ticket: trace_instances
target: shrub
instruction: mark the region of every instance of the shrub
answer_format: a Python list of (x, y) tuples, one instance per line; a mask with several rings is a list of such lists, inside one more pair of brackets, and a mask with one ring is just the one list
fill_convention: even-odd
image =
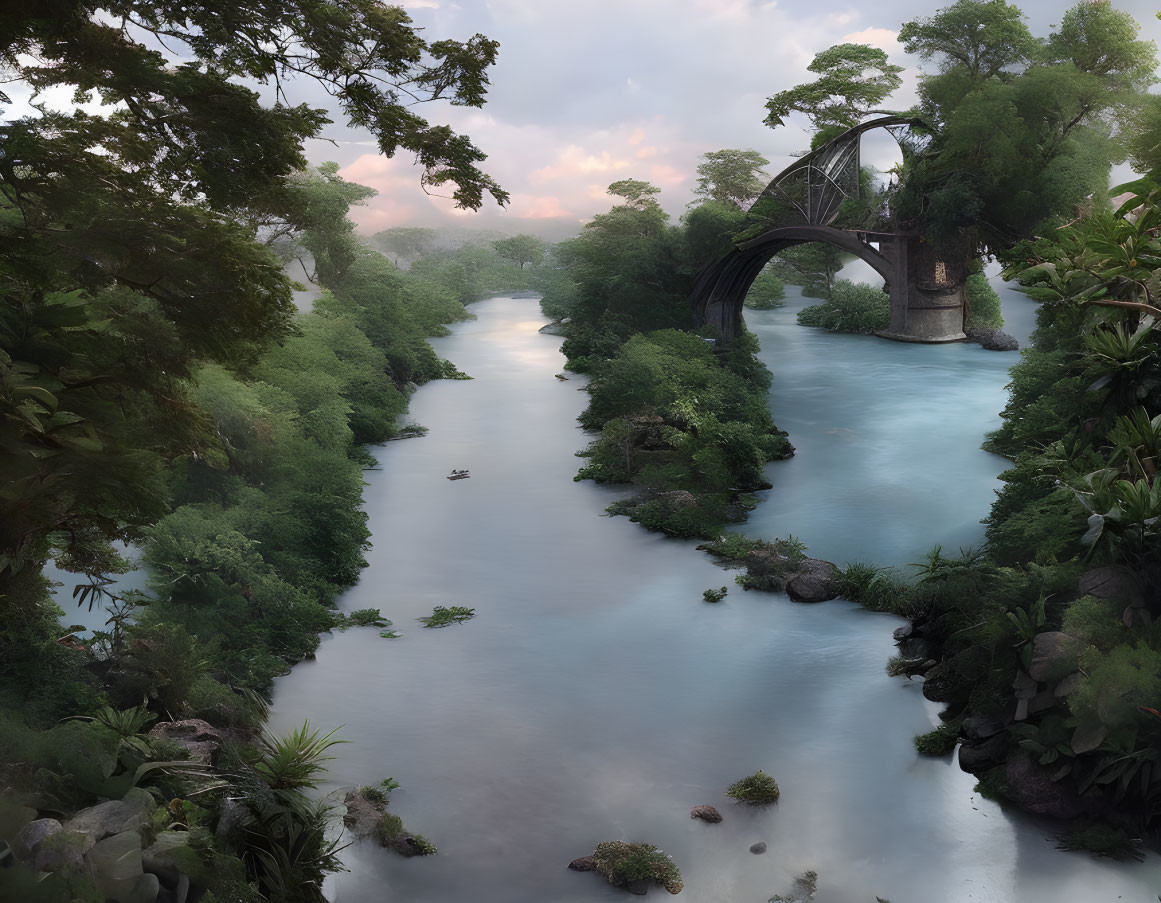
[(378, 609), (368, 608), (352, 611), (348, 613), (338, 612), (333, 613), (333, 629), (344, 630), (350, 627), (369, 627), (386, 628), (391, 626), (392, 622), (384, 617)]
[(890, 301), (888, 295), (880, 289), (843, 280), (834, 285), (830, 299), (820, 304), (803, 308), (796, 319), (800, 325), (824, 328), (830, 331), (854, 333), (869, 333), (886, 328), (890, 319)]
[(737, 561), (744, 561), (749, 553), (763, 545), (763, 540), (753, 538), (740, 533), (727, 533), (716, 539), (698, 546), (698, 550), (703, 550), (716, 557)]
[(756, 805), (774, 803), (779, 799), (780, 790), (775, 779), (760, 770), (753, 774), (735, 782), (726, 790), (726, 795), (739, 801)]
[(382, 805), (387, 805), (389, 794), (400, 786), (393, 778), (387, 778), (374, 785), (368, 785), (360, 787), (358, 792), (369, 801)]
[(958, 739), (958, 723), (948, 722), (940, 725), (932, 731), (915, 737), (914, 742), (917, 751), (920, 755), (933, 756), (943, 756), (951, 754), (954, 750)]
[(614, 885), (623, 886), (635, 881), (652, 881), (662, 886), (673, 895), (679, 893), (684, 888), (679, 869), (668, 856), (651, 844), (612, 841), (598, 844), (592, 856), (596, 870), (607, 878)]
[(970, 312), (966, 324), (966, 328), (1000, 328), (1003, 324), (1001, 299), (992, 287), (984, 274), (980, 272), (969, 275), (966, 281), (966, 293)]
[(441, 606), (435, 606), (432, 615), (418, 618), (425, 628), (440, 628), (455, 624), (459, 624), (471, 619), (475, 616), (475, 609), (458, 606), (447, 607)]
[(1139, 848), (1140, 842), (1119, 829), (1103, 824), (1090, 824), (1082, 823), (1075, 826), (1068, 832), (1058, 836), (1058, 849), (1070, 851), (1087, 851), (1097, 856), (1122, 860), (1133, 859), (1141, 861), (1144, 857)]
[(716, 603), (722, 601), (727, 594), (728, 589), (725, 585), (718, 590), (708, 589), (703, 593), (703, 600), (708, 603)]

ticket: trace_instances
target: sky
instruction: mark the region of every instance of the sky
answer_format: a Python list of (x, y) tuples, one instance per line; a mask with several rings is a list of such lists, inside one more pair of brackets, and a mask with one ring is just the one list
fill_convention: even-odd
[[(724, 148), (753, 148), (770, 160), (769, 175), (775, 175), (809, 144), (803, 118), (774, 131), (762, 124), (767, 96), (815, 78), (806, 68), (816, 53), (839, 42), (869, 43), (886, 51), (892, 62), (906, 67), (903, 85), (884, 106), (902, 110), (914, 103), (918, 60), (903, 53), (895, 38), (902, 22), (930, 14), (943, 5), (912, 0), (884, 0), (856, 5), (838, 0), (408, 0), (403, 4), (428, 40), (485, 34), (501, 43), (484, 108), (456, 108), (437, 101), (415, 111), (467, 134), (489, 156), (483, 166), (512, 196), (503, 210), (489, 200), (478, 214), (455, 210), (452, 201), (424, 195), (408, 155), (383, 158), (368, 135), (350, 131), (337, 120), (306, 148), (312, 162), (337, 161), (345, 178), (377, 189), (379, 195), (351, 214), (364, 233), (402, 225), (450, 226), (538, 234), (554, 240), (576, 232), (584, 222), (613, 205), (605, 190), (612, 181), (634, 177), (661, 187), (660, 201), (670, 214), (678, 217), (692, 197), (700, 154)], [(1019, 4), (1034, 34), (1047, 35), (1071, 3), (1027, 0)], [(1142, 36), (1161, 44), (1160, 0), (1113, 0), (1142, 24)], [(887, 169), (899, 155), (887, 136), (864, 140), (864, 162)]]

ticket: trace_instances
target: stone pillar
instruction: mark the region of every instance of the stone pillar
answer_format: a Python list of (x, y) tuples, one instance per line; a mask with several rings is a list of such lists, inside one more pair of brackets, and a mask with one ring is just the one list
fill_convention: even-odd
[(899, 236), (895, 240), (881, 242), (881, 252), (894, 263), (895, 276), (890, 283), (891, 314), (888, 328), (878, 333), (882, 337), (903, 341), (926, 343), (962, 341), (966, 339), (963, 328), (966, 305), (965, 283), (967, 267), (961, 261), (940, 259), (938, 252), (918, 238)]

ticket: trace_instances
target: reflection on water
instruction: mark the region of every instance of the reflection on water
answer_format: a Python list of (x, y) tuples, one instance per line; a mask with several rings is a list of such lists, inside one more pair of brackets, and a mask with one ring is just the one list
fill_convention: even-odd
[[(375, 542), (362, 581), (342, 599), (345, 609), (378, 606), (405, 636), (389, 642), (370, 629), (353, 629), (324, 641), (317, 657), (277, 682), (271, 726), (282, 731), (308, 718), (318, 727), (343, 726), (332, 770), (333, 788), (396, 778), (391, 808), (440, 847), (438, 856), (406, 860), (364, 843), (343, 853), (349, 868), (328, 887), (335, 903), (575, 903), (626, 898), (591, 874), (569, 873), (565, 864), (608, 838), (650, 841), (674, 856), (687, 882), (682, 898), (697, 903), (764, 901), (810, 867), (820, 872), (818, 903), (866, 903), (877, 895), (902, 903), (1083, 903), (1149, 900), (1161, 879), (1160, 864), (1118, 865), (1057, 853), (1045, 832), (972, 793), (973, 780), (948, 760), (919, 759), (910, 738), (934, 725), (936, 708), (922, 699), (919, 682), (885, 677), (897, 619), (839, 602), (810, 606), (735, 589), (717, 606), (701, 602), (702, 591), (731, 581), (690, 542), (667, 540), (602, 512), (617, 492), (572, 480), (585, 439), (573, 421), (585, 404), (580, 379), (558, 382), (560, 339), (514, 327), (538, 319), (534, 300), (493, 299), (473, 306), (479, 317), (434, 344), (474, 380), (429, 384), (414, 395), (411, 415), (431, 430), (423, 439), (389, 443), (377, 451), (382, 468), (367, 474), (366, 505)], [(831, 386), (815, 403), (819, 438), (796, 440), (812, 483), (818, 522), (835, 524), (835, 545), (874, 542), (888, 560), (907, 560), (878, 534), (893, 532), (903, 544), (918, 538), (883, 486), (868, 486), (860, 504), (870, 515), (843, 525), (833, 517), (850, 487), (807, 451), (830, 441), (875, 460), (867, 475), (908, 485), (894, 475), (916, 468), (903, 451), (919, 445), (928, 457), (952, 454), (923, 433), (936, 428), (938, 393), (916, 406), (919, 437), (902, 405), (829, 407), (850, 392), (838, 375), (863, 382), (865, 368), (835, 364)], [(777, 777), (783, 790), (778, 806), (753, 810), (730, 804), (724, 787), (760, 767)], [(948, 509), (972, 500), (971, 520), (984, 511), (998, 461), (966, 470), (962, 493), (929, 500)], [(954, 384), (955, 370), (934, 353), (898, 370), (898, 386), (922, 400), (932, 378)], [(414, 619), (450, 603), (477, 608), (474, 621), (440, 630), (421, 630)], [(962, 378), (999, 397), (1004, 375), (954, 348)], [(689, 819), (690, 806), (717, 804), (726, 820), (714, 827)], [(786, 393), (802, 390), (776, 360), (776, 418)], [(910, 346), (883, 343), (877, 373), (889, 376), (891, 354), (910, 354)], [(797, 355), (793, 335), (773, 313), (783, 358)], [(452, 468), (470, 468), (470, 480), (446, 481)], [(747, 851), (759, 839), (770, 845), (762, 857)], [(816, 531), (805, 515), (793, 532)]]

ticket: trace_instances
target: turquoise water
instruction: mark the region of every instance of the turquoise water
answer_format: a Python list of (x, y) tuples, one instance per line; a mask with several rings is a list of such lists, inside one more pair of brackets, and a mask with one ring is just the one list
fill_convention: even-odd
[[(353, 629), (325, 640), (317, 656), (277, 682), (271, 727), (342, 727), (328, 790), (395, 777), (391, 809), (440, 846), (438, 856), (405, 860), (365, 842), (345, 850), (348, 868), (327, 886), (335, 903), (575, 903), (626, 898), (594, 875), (569, 872), (565, 864), (611, 838), (652, 842), (672, 855), (685, 876), (684, 901), (764, 902), (808, 868), (819, 871), (817, 903), (867, 903), (877, 895), (898, 903), (1146, 903), (1161, 889), (1161, 860), (1118, 865), (1058, 852), (1047, 828), (980, 798), (952, 760), (917, 758), (910, 738), (936, 724), (936, 707), (922, 698), (918, 681), (888, 678), (883, 670), (899, 620), (839, 601), (812, 606), (732, 588), (724, 603), (706, 605), (700, 595), (733, 579), (687, 542), (665, 539), (602, 512), (618, 492), (572, 480), (586, 436), (574, 424), (585, 403), (581, 378), (558, 381), (560, 339), (536, 333), (544, 322), (534, 301), (496, 298), (472, 306), (478, 317), (433, 344), (475, 379), (426, 385), (412, 399), (412, 417), (431, 429), (425, 438), (386, 444), (376, 452), (382, 468), (367, 474), (366, 502), (374, 544), (362, 581), (342, 598), (343, 608), (379, 607), (404, 635), (387, 641), (371, 629)], [(968, 346), (920, 347), (815, 333), (792, 325), (793, 307), (748, 317), (775, 372), (773, 408), (801, 455), (768, 468), (775, 489), (746, 529), (801, 535), (824, 557), (906, 562), (934, 542), (975, 542), (1003, 461), (977, 450), (1002, 403), (1008, 356)], [(783, 795), (777, 806), (756, 810), (735, 806), (723, 794), (730, 782), (760, 767), (778, 779)], [(413, 620), (440, 604), (475, 607), (476, 619), (444, 630), (424, 630)], [(718, 805), (726, 820), (712, 827), (689, 819), (690, 806)], [(470, 468), (470, 480), (445, 480), (454, 468)], [(770, 844), (764, 856), (747, 852), (756, 840)]]

